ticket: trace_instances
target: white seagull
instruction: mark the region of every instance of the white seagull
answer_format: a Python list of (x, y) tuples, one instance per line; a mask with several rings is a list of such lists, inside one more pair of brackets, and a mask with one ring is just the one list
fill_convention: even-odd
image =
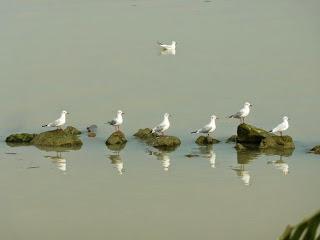
[(66, 114), (70, 114), (66, 111), (64, 109), (61, 113), (60, 118), (59, 118), (53, 122), (43, 125), (41, 126), (44, 127), (54, 127), (61, 128), (61, 126), (63, 126), (66, 122)]
[(248, 116), (250, 112), (250, 107), (252, 107), (252, 104), (248, 103), (250, 102), (245, 102), (244, 107), (238, 112), (234, 114), (229, 116), (229, 118), (235, 118), (240, 119), (240, 123), (244, 123), (244, 118)]
[(169, 45), (170, 44), (164, 44), (160, 42), (158, 42), (158, 44), (162, 49), (169, 50), (175, 50), (176, 48), (176, 42), (175, 41), (171, 41), (173, 42)]
[(286, 116), (283, 117), (283, 122), (281, 123), (270, 131), (270, 132), (275, 133), (280, 132), (281, 137), (282, 136), (282, 132), (287, 130), (289, 127), (288, 119), (290, 119)]
[(190, 133), (203, 133), (208, 134), (209, 137), (210, 133), (214, 132), (216, 128), (216, 125), (215, 120), (219, 118), (214, 115), (213, 114), (210, 118), (210, 122), (202, 128), (192, 132)]
[(170, 125), (169, 118), (170, 114), (166, 113), (164, 114), (164, 118), (162, 122), (158, 125), (152, 129), (152, 133), (162, 133), (160, 134), (164, 135), (164, 130), (165, 132), (168, 128), (169, 130)]
[(108, 125), (109, 124), (115, 127), (116, 132), (117, 130), (120, 131), (120, 126), (123, 122), (123, 116), (121, 115), (125, 114), (120, 110), (119, 111), (118, 109), (116, 118), (112, 119), (114, 120), (108, 121)]

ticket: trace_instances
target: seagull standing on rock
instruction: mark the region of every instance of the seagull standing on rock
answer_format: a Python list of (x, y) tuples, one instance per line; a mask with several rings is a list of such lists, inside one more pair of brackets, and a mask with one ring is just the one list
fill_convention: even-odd
[(218, 119), (215, 115), (212, 115), (210, 118), (210, 122), (202, 128), (192, 132), (190, 133), (204, 133), (208, 135), (209, 137), (210, 135), (210, 133), (214, 132), (216, 128), (216, 125), (215, 120)]
[(229, 116), (229, 118), (235, 118), (240, 119), (240, 123), (244, 123), (244, 119), (249, 115), (250, 111), (250, 107), (252, 107), (252, 104), (248, 103), (250, 102), (245, 102), (244, 106), (243, 108), (239, 110), (240, 111), (234, 114)]
[(107, 123), (111, 125), (114, 126), (116, 131), (120, 131), (120, 126), (123, 122), (123, 116), (121, 115), (125, 114), (120, 110), (119, 111), (118, 109), (117, 114), (116, 118), (115, 118)]
[(158, 44), (162, 49), (167, 50), (174, 50), (175, 52), (176, 46), (176, 42), (174, 41), (173, 40), (171, 44), (164, 44), (160, 42), (158, 42)]
[(288, 119), (290, 119), (286, 116), (283, 117), (283, 122), (281, 123), (270, 131), (270, 132), (275, 133), (280, 132), (280, 136), (282, 136), (282, 132), (287, 130), (289, 127)]
[(160, 134), (164, 135), (164, 132), (169, 129), (170, 125), (169, 118), (170, 114), (166, 113), (164, 114), (164, 118), (162, 122), (158, 125), (152, 129), (152, 133), (162, 133)]
[(70, 114), (66, 111), (64, 109), (61, 113), (60, 118), (59, 118), (53, 122), (52, 122), (41, 126), (44, 127), (57, 127), (58, 129), (62, 129), (61, 128), (66, 122), (66, 114)]

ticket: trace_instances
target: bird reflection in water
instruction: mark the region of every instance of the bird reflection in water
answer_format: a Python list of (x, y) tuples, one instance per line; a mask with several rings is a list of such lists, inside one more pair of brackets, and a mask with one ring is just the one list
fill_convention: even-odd
[(289, 166), (286, 162), (282, 160), (282, 156), (280, 156), (280, 159), (275, 161), (268, 161), (267, 163), (272, 165), (275, 169), (279, 170), (285, 175), (283, 176), (287, 176), (289, 172)]
[(170, 156), (169, 156), (167, 151), (155, 151), (147, 150), (147, 152), (151, 155), (152, 155), (156, 156), (157, 160), (160, 160), (164, 171), (168, 171), (170, 166)]
[(260, 154), (260, 152), (256, 150), (237, 150), (237, 160), (238, 166), (234, 167), (232, 167), (232, 170), (234, 170), (239, 178), (241, 179), (245, 186), (249, 186), (250, 185), (251, 177), (249, 171), (245, 169), (245, 166), (249, 164), (252, 160), (256, 159)]
[(213, 147), (211, 146), (201, 146), (197, 149), (198, 150), (191, 153), (192, 154), (187, 154), (186, 157), (191, 158), (196, 157), (200, 157), (204, 158), (208, 160), (211, 168), (216, 168), (216, 154), (213, 150)]
[(117, 171), (119, 175), (122, 175), (124, 171), (124, 165), (122, 159), (119, 154), (119, 151), (117, 154), (109, 155), (109, 159), (111, 160), (111, 163), (113, 166)]
[(54, 163), (58, 169), (62, 171), (62, 172), (66, 172), (67, 168), (67, 164), (66, 159), (62, 157), (62, 152), (56, 152), (56, 155), (54, 156), (45, 156), (46, 158), (51, 159), (52, 163)]
[(161, 49), (160, 52), (161, 55), (170, 55), (175, 56), (176, 54), (176, 50), (174, 49)]

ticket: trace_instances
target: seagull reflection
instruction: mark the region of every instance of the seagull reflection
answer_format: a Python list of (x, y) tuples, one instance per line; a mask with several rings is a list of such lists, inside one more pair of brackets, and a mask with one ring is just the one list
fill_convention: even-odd
[(236, 173), (239, 178), (243, 181), (244, 185), (249, 186), (250, 184), (250, 175), (248, 171), (244, 169), (244, 164), (241, 164), (240, 166), (232, 168)]
[(55, 164), (58, 169), (64, 172), (67, 170), (67, 164), (66, 159), (62, 157), (62, 153), (60, 152), (56, 152), (56, 156), (45, 156), (46, 158), (51, 159), (51, 161)]
[(266, 163), (271, 164), (275, 167), (275, 169), (282, 171), (282, 173), (286, 176), (288, 175), (289, 171), (289, 166), (286, 162), (282, 160), (282, 156), (280, 156), (280, 159), (275, 161), (269, 161)]
[(119, 174), (120, 175), (122, 175), (124, 171), (124, 165), (122, 159), (119, 154), (119, 152), (116, 153), (118, 154), (110, 155), (109, 156), (110, 161), (111, 159), (111, 164), (112, 164)]
[(172, 56), (176, 55), (176, 50), (174, 49), (162, 49), (160, 52), (161, 55), (174, 55)]
[(157, 160), (160, 160), (164, 171), (168, 171), (169, 170), (170, 162), (171, 160), (169, 154), (168, 156), (168, 152), (164, 151), (155, 151), (147, 150), (150, 155), (152, 155), (156, 156)]
[(212, 146), (202, 146), (198, 148), (197, 151), (194, 151), (190, 154), (184, 155), (189, 158), (197, 157), (201, 157), (207, 159), (209, 161), (210, 165), (211, 168), (215, 168), (216, 158), (216, 154), (213, 150)]

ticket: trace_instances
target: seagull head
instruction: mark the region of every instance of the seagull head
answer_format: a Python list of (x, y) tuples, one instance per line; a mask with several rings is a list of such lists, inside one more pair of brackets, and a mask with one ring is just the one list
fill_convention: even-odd
[(248, 102), (245, 102), (244, 106), (247, 107), (252, 107), (252, 104)]
[(174, 45), (176, 45), (176, 41), (172, 41), (172, 45), (176, 46)]
[(286, 116), (284, 116), (283, 119), (283, 121), (288, 121), (290, 119)]
[(118, 110), (117, 113), (119, 115), (123, 115), (125, 113), (120, 110)]
[(64, 110), (60, 113), (63, 115), (70, 114), (65, 110)]

